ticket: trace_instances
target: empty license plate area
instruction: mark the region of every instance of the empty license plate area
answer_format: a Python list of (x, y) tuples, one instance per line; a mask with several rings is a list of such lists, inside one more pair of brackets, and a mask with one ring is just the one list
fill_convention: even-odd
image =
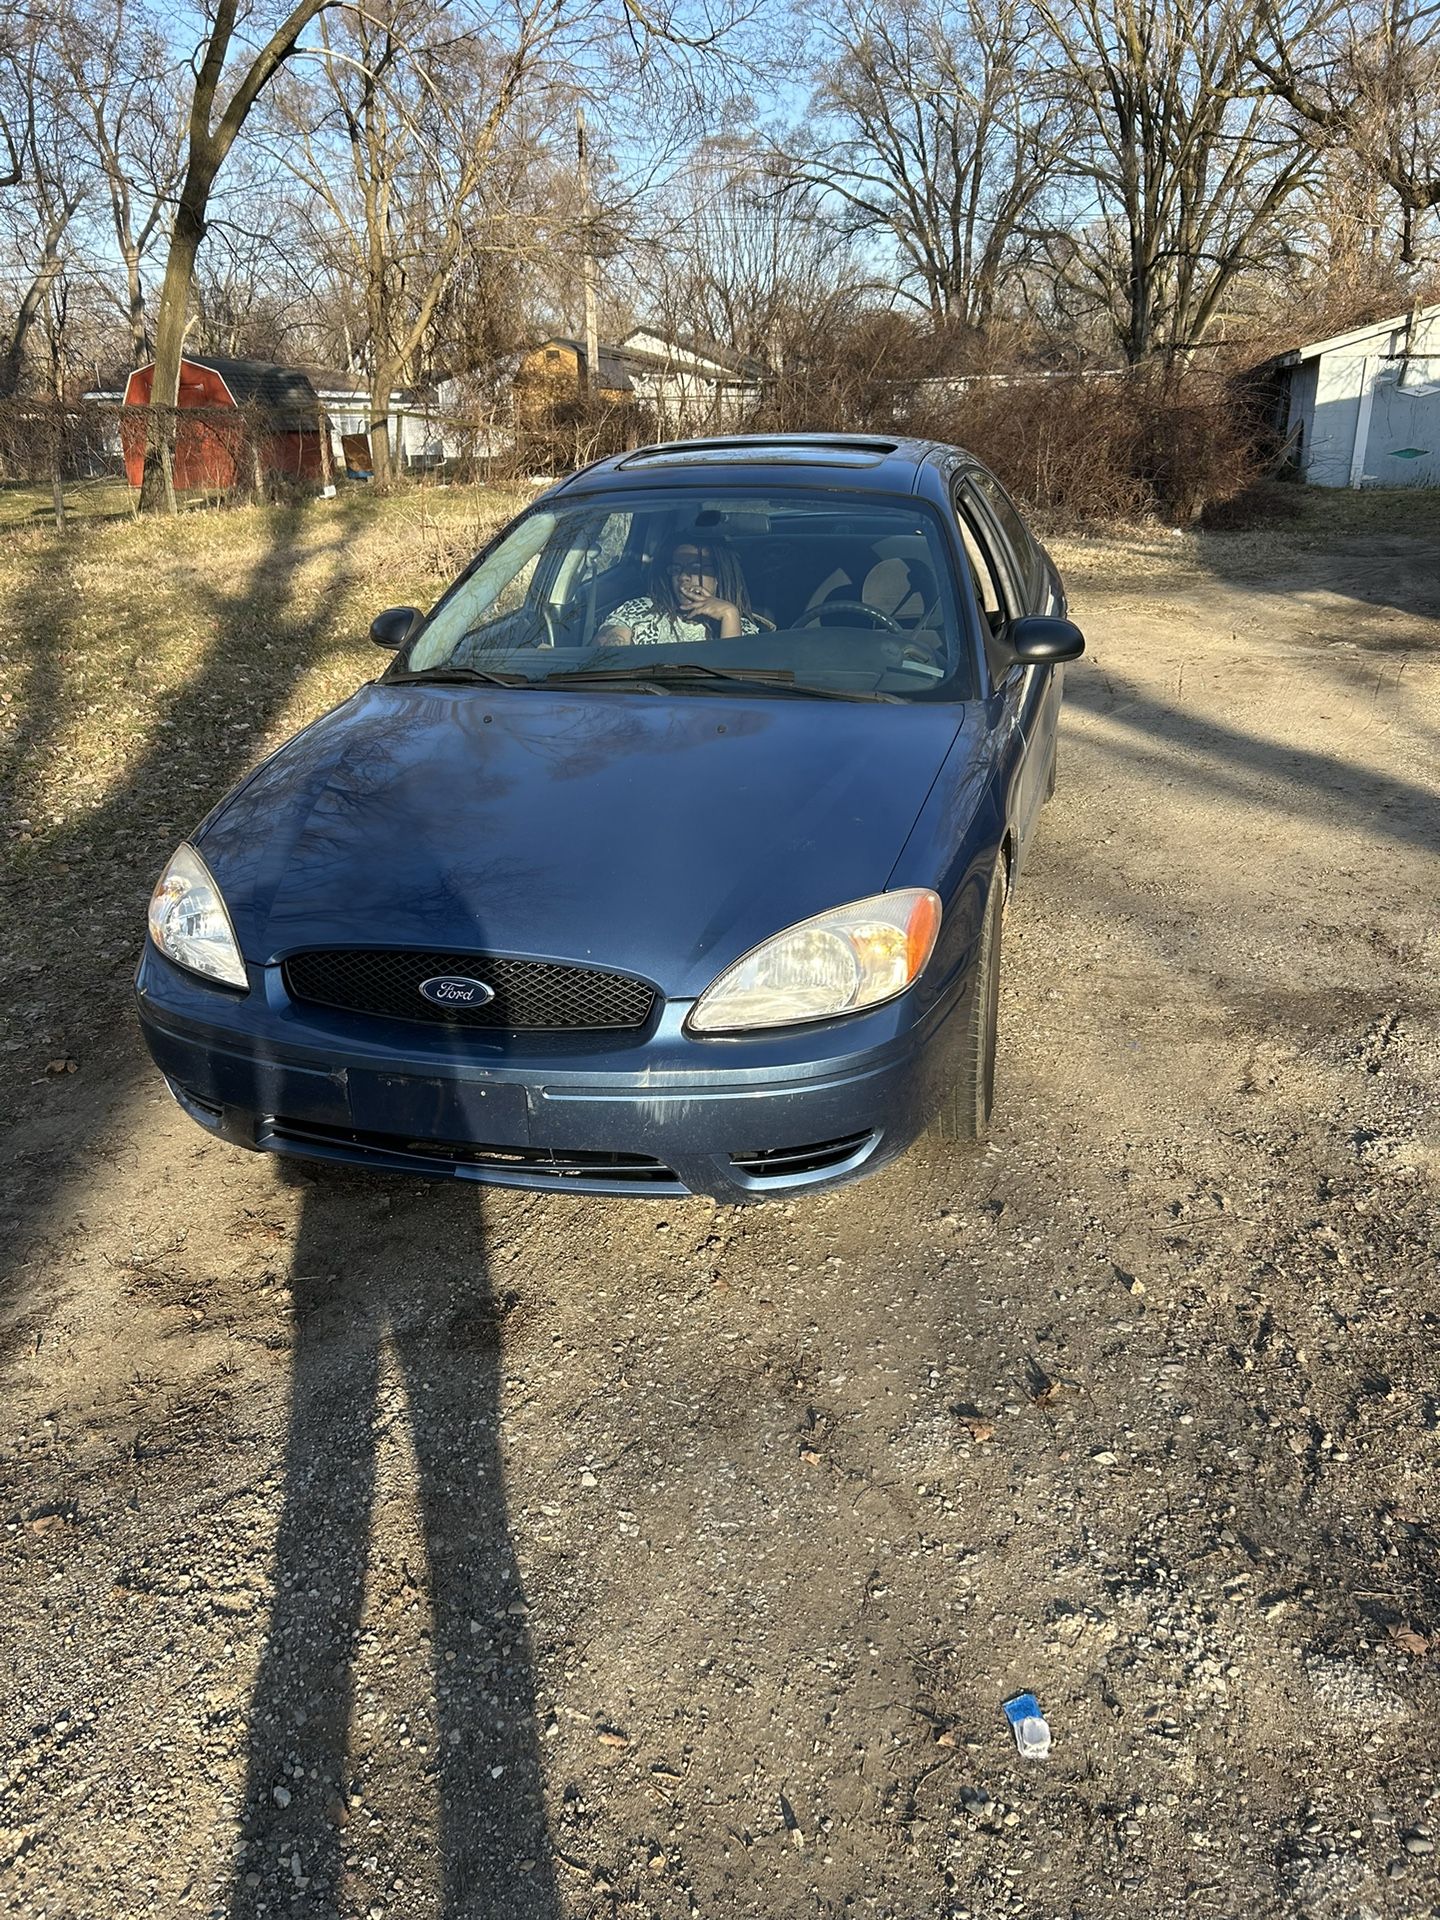
[(474, 1141), (497, 1145), (528, 1145), (529, 1136), (525, 1087), (515, 1083), (444, 1080), (405, 1075), (352, 1072), (349, 1076), (350, 1114), (356, 1130), (407, 1137), (418, 1141)]

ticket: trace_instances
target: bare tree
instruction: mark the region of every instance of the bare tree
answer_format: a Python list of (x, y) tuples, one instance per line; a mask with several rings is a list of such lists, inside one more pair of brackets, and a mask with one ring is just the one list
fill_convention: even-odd
[(54, 59), (51, 37), (39, 15), (31, 15), (0, 42), (0, 109), (17, 176), (3, 204), (3, 230), (15, 302), (13, 312), (0, 337), (0, 397), (13, 396), (21, 381), (29, 338), (64, 267), (72, 226), (92, 182), (74, 151), (73, 133), (67, 118), (64, 81)]
[(1201, 342), (1216, 319), (1236, 276), (1264, 261), (1280, 213), (1314, 164), (1267, 88), (1257, 79), (1253, 58), (1264, 37), (1267, 0), (1034, 0), (1055, 42), (1057, 73), (1085, 111), (1084, 135), (1070, 171), (1092, 197), (1098, 213), (1065, 246), (1065, 271), (1088, 282), (1108, 312), (1120, 350), (1133, 363), (1161, 350), (1171, 357)]
[(692, 19), (675, 0), (653, 7), (634, 0), (384, 0), (384, 4), (337, 15), (324, 26), (320, 82), (306, 89), (294, 77), (283, 102), (297, 146), (289, 161), (323, 210), (338, 258), (365, 293), (365, 354), (372, 387), (370, 432), (373, 470), (383, 481), (393, 470), (388, 411), (395, 386), (420, 377), (431, 354), (468, 312), (463, 330), (473, 341), (481, 290), (512, 305), (512, 266), (555, 241), (558, 224), (571, 244), (589, 216), (573, 193), (537, 195), (537, 182), (553, 188), (567, 177), (557, 172), (554, 138), (570, 139), (570, 113), (579, 98), (645, 98), (652, 139), (670, 116), (662, 98), (680, 79), (692, 99), (710, 76), (727, 72), (722, 40), (741, 16), (747, 0), (702, 1)]
[(175, 510), (169, 451), (171, 430), (165, 412), (176, 405), (187, 315), (198, 250), (205, 234), (211, 196), (218, 175), (249, 116), (285, 61), (295, 52), (302, 31), (337, 0), (299, 0), (256, 49), (238, 40), (240, 0), (217, 0), (206, 34), (196, 49), (193, 90), (189, 102), (183, 167), (156, 319), (151, 427), (148, 437), (140, 505), (142, 511)]
[(647, 230), (632, 234), (626, 247), (638, 311), (676, 337), (689, 336), (775, 367), (855, 308), (867, 280), (851, 249), (822, 218), (816, 190), (792, 180), (757, 139), (732, 136), (702, 142), (688, 165), (652, 207)]
[(851, 237), (887, 240), (899, 263), (898, 293), (930, 315), (933, 325), (956, 321), (983, 332), (992, 321), (1007, 262), (1050, 186), (1073, 137), (1065, 102), (1047, 92), (1032, 17), (1020, 0), (842, 0), (830, 27), (838, 55), (814, 97), (812, 119), (820, 130), (801, 145), (793, 160), (796, 176), (839, 208), (838, 223)]
[[(20, 184), (25, 172), (23, 127), (25, 122), (24, 104), (6, 87), (0, 94), (0, 190), (10, 189)], [(0, 68), (14, 68), (30, 38), (29, 26), (32, 15), (18, 4), (0, 16)]]
[(242, 179), (248, 170), (243, 165), (230, 174), (223, 203), (214, 207), (205, 245), (197, 260), (186, 341), (191, 351), (269, 360), (308, 356), (314, 343), (316, 308), (312, 264), (298, 248), (291, 210), (274, 190), (269, 168), (258, 168), (254, 178)]
[[(59, 58), (71, 92), (71, 110), (79, 138), (89, 149), (107, 192), (115, 245), (124, 271), (123, 290), (113, 290), (128, 327), (132, 363), (138, 365), (149, 356), (151, 341), (143, 273), (145, 259), (155, 240), (166, 232), (169, 205), (179, 176), (182, 116), (170, 75), (170, 56), (158, 24), (144, 10), (139, 0), (74, 0), (58, 34)], [(114, 288), (109, 274), (100, 276), (107, 290)]]
[(1433, 0), (1269, 0), (1264, 9), (1266, 36), (1253, 53), (1256, 69), (1325, 147), (1345, 151), (1395, 195), (1402, 217), (1401, 263), (1415, 264), (1417, 228), (1423, 214), (1440, 205), (1440, 5)]
[(562, 15), (553, 0), (520, 0), (486, 13), (427, 0), (391, 0), (382, 13), (357, 12), (322, 26), (322, 81), (306, 90), (293, 83), (285, 99), (299, 156), (291, 162), (324, 211), (350, 274), (365, 291), (366, 350), (372, 387), (370, 434), (374, 474), (383, 482), (393, 474), (389, 424), (392, 391), (413, 371), (462, 262), (502, 248), (506, 191), (523, 171), (529, 133), (525, 113), (530, 85), (553, 46)]

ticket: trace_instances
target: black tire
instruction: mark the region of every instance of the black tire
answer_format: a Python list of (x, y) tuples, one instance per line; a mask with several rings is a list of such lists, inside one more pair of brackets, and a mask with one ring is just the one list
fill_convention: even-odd
[(997, 864), (987, 899), (979, 938), (979, 953), (967, 1007), (962, 1017), (965, 1023), (953, 1080), (936, 1115), (933, 1128), (940, 1140), (981, 1141), (987, 1137), (994, 1105), (994, 1084), (999, 998), (1001, 940), (1007, 872), (1003, 858)]

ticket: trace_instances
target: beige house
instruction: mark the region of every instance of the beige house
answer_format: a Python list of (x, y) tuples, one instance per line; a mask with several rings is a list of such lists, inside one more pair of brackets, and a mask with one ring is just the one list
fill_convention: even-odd
[[(665, 434), (729, 429), (741, 423), (758, 399), (765, 372), (762, 363), (710, 346), (669, 337), (649, 327), (632, 329), (618, 344), (600, 344), (596, 398), (617, 406), (632, 404), (653, 417), (658, 431)], [(524, 417), (584, 391), (585, 349), (582, 341), (554, 336), (523, 354), (514, 382), (517, 415)]]

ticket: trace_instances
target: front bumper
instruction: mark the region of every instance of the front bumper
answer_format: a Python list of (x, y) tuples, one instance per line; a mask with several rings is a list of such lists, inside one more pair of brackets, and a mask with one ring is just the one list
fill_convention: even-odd
[(779, 1035), (697, 1041), (682, 1032), (689, 1003), (667, 1003), (650, 1029), (638, 1035), (484, 1034), (346, 1015), (289, 1001), (277, 967), (251, 968), (251, 991), (242, 997), (191, 978), (146, 946), (135, 985), (140, 1020), (150, 1052), (183, 1109), (212, 1134), (251, 1149), (388, 1170), (514, 1186), (659, 1196), (698, 1193), (733, 1202), (840, 1182), (876, 1168), (906, 1149), (926, 1124), (945, 1083), (962, 992), (915, 1019), (906, 998), (871, 1013)]

